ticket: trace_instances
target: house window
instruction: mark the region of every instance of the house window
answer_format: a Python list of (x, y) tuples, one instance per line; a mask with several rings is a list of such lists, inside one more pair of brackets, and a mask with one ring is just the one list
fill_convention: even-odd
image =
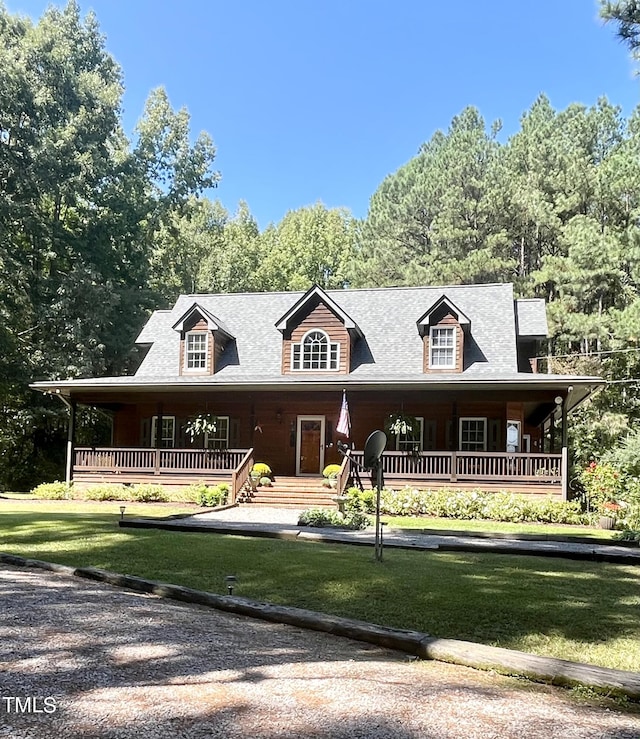
[(151, 435), (151, 446), (155, 448), (157, 438), (159, 443), (159, 448), (173, 448), (175, 445), (175, 416), (162, 416), (161, 420), (160, 437), (157, 437), (157, 432), (158, 416), (152, 416)]
[(318, 330), (306, 332), (301, 342), (292, 344), (292, 370), (337, 370), (339, 366), (339, 343), (330, 341), (328, 336), (324, 331)]
[(229, 429), (230, 425), (228, 416), (216, 416), (216, 431), (205, 434), (205, 448), (225, 450), (229, 448)]
[(422, 451), (423, 447), (423, 437), (424, 421), (422, 417), (416, 417), (415, 419), (417, 423), (412, 425), (412, 429), (403, 434), (402, 432), (395, 437), (396, 443), (396, 449), (399, 451), (411, 452), (416, 451)]
[(460, 451), (485, 451), (486, 447), (487, 433), (486, 435), (487, 422), (487, 418), (460, 418)]
[(185, 367), (187, 371), (207, 370), (208, 342), (208, 333), (199, 331), (201, 332), (187, 332), (185, 339)]
[(454, 369), (456, 365), (455, 327), (431, 327), (430, 332), (429, 355), (429, 367), (437, 369)]

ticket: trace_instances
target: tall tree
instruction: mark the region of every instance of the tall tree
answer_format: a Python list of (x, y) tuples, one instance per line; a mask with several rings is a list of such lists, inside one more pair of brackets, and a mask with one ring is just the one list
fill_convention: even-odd
[(640, 3), (636, 0), (600, 0), (600, 15), (607, 21), (613, 21), (617, 23), (617, 33), (620, 39), (626, 43), (634, 56), (637, 60), (640, 47)]
[(164, 92), (153, 93), (140, 125), (136, 148), (131, 148), (120, 125), (122, 85), (121, 70), (106, 50), (94, 15), (81, 19), (77, 3), (73, 0), (63, 9), (49, 8), (37, 24), (13, 15), (0, 5), (0, 298), (0, 341), (11, 369), (2, 387), (0, 481), (36, 465), (47, 427), (55, 437), (62, 425), (59, 408), (33, 396), (24, 386), (24, 378), (73, 377), (127, 371), (131, 345), (150, 300), (148, 285), (149, 246), (158, 228), (194, 194), (216, 182), (218, 176), (211, 168), (214, 150), (206, 134), (189, 145), (187, 112), (172, 113)]
[(359, 284), (404, 284), (453, 282), (458, 283), (501, 279), (513, 272), (513, 262), (505, 235), (496, 223), (494, 201), (499, 147), (495, 138), (499, 123), (488, 134), (483, 119), (475, 108), (468, 108), (453, 120), (447, 133), (437, 132), (408, 164), (385, 179), (376, 193), (372, 196), (368, 215), (363, 228), (362, 267), (357, 278)]
[(349, 282), (349, 276), (355, 254), (357, 223), (348, 211), (342, 208), (329, 209), (320, 202), (315, 205), (288, 212), (279, 224), (269, 227), (261, 236), (263, 259), (260, 269), (260, 284), (263, 289), (288, 290), (301, 290), (317, 284), (326, 289), (345, 287)]

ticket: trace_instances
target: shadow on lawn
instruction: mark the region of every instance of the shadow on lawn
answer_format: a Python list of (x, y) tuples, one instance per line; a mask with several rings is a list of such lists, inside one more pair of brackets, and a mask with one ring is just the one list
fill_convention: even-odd
[(41, 513), (36, 517), (19, 514), (0, 516), (0, 550), (75, 566), (92, 566), (224, 594), (224, 577), (232, 573), (240, 579), (235, 594), (280, 605), (296, 606), (435, 635), (525, 649), (528, 638), (562, 638), (596, 647), (618, 639), (638, 640), (639, 567), (536, 557), (470, 553), (438, 553), (386, 550), (384, 563), (374, 563), (371, 548), (205, 534), (117, 528), (118, 516)]

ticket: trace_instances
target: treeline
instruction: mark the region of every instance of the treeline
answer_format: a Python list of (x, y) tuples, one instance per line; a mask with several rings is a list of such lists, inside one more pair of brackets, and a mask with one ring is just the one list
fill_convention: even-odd
[[(50, 8), (36, 24), (0, 9), (0, 486), (21, 487), (61, 474), (65, 409), (27, 389), (29, 380), (119, 374), (135, 370), (133, 340), (151, 309), (170, 306), (178, 293), (305, 289), (315, 282), (327, 288), (511, 281), (520, 296), (546, 297), (553, 336), (545, 350), (552, 370), (603, 375), (619, 382), (596, 396), (574, 438), (579, 462), (617, 443), (639, 416), (635, 378), (640, 376), (638, 357), (640, 260), (640, 110), (625, 120), (619, 109), (602, 99), (592, 108), (574, 104), (559, 112), (542, 96), (523, 117), (519, 131), (502, 141), (498, 121), (488, 128), (478, 111), (468, 108), (421, 146), (413, 159), (385, 179), (372, 197), (368, 216), (361, 222), (344, 209), (327, 209), (321, 203), (287, 213), (281, 221), (260, 231), (245, 202), (233, 214), (202, 194), (218, 183), (213, 142), (205, 133), (193, 140), (187, 111), (173, 111), (163, 90), (152, 91), (132, 140), (125, 136), (121, 124), (122, 72), (106, 50), (95, 17), (81, 18), (75, 1), (62, 10)], [(86, 412), (81, 431), (91, 442), (102, 425), (99, 416)]]

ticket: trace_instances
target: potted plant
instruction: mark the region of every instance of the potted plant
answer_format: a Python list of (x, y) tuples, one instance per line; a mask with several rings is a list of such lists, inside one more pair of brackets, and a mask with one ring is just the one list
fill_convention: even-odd
[(622, 508), (621, 504), (613, 500), (608, 500), (602, 504), (600, 508), (599, 527), (603, 529), (614, 529), (616, 526), (618, 513)]
[(323, 472), (323, 476), (325, 480), (329, 487), (333, 488), (337, 488), (337, 477), (341, 469), (341, 465), (337, 464), (329, 464), (324, 468)]
[(209, 434), (213, 434), (217, 431), (218, 420), (217, 416), (210, 414), (201, 414), (193, 418), (188, 420), (185, 426), (185, 433), (190, 436), (192, 442), (197, 438)]
[(266, 463), (258, 462), (252, 468), (249, 475), (249, 479), (252, 491), (256, 491), (258, 486), (260, 485), (263, 478), (267, 478), (271, 484), (271, 478), (272, 470)]

